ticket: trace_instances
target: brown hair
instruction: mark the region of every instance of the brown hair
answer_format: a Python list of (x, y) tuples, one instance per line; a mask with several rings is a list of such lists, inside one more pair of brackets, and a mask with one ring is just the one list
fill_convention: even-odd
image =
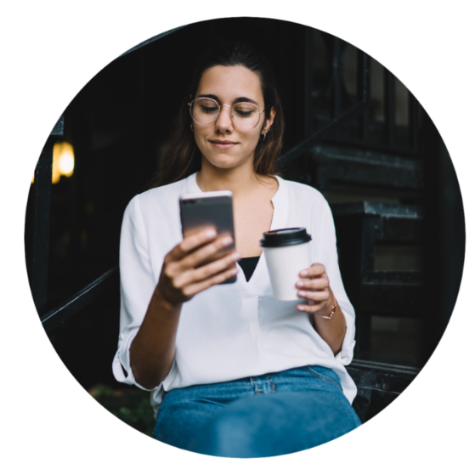
[(190, 95), (194, 98), (204, 71), (215, 66), (244, 66), (259, 76), (265, 104), (265, 118), (269, 119), (272, 107), (276, 112), (274, 121), (266, 136), (265, 140), (259, 140), (255, 151), (254, 164), (254, 170), (258, 175), (276, 175), (276, 162), (281, 152), (284, 127), (283, 112), (274, 77), (270, 65), (264, 55), (260, 54), (252, 46), (242, 43), (225, 43), (214, 49), (203, 57), (195, 70), (189, 92), (184, 98), (172, 129), (172, 133), (161, 160), (159, 173), (151, 184), (151, 188), (175, 182), (201, 169), (201, 153), (196, 144), (190, 126), (191, 121), (188, 104)]

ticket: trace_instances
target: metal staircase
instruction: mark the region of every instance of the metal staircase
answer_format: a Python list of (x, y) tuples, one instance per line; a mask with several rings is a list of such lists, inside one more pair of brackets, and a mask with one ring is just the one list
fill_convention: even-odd
[(412, 318), (421, 318), (424, 312), (423, 297), (423, 273), (418, 271), (387, 271), (374, 269), (374, 256), (375, 246), (379, 244), (420, 244), (422, 236), (422, 210), (415, 205), (391, 204), (368, 202), (346, 204), (336, 204), (332, 206), (339, 246), (340, 268), (347, 292), (356, 310), (356, 339), (355, 358), (368, 359), (371, 355), (371, 315)]

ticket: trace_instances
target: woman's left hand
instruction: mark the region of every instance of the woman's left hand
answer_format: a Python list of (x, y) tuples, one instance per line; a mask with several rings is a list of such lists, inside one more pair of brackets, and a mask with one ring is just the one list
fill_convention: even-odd
[(308, 305), (299, 304), (296, 309), (302, 312), (323, 315), (328, 315), (331, 311), (334, 302), (334, 298), (330, 286), (329, 280), (323, 264), (315, 263), (308, 268), (301, 271), (298, 275), (302, 278), (296, 284), (296, 288), (299, 289), (297, 293), (298, 297), (305, 298), (308, 300)]

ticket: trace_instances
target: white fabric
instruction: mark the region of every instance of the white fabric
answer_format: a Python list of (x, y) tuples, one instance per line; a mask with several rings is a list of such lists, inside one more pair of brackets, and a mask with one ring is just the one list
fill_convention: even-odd
[[(344, 367), (352, 361), (355, 334), (354, 311), (342, 285), (337, 256), (335, 230), (330, 208), (323, 196), (314, 188), (278, 177), (279, 188), (272, 200), (274, 210), (271, 229), (291, 227), (305, 227), (312, 237), (310, 250), (311, 262), (324, 264), (333, 291), (346, 319), (347, 329), (341, 352), (334, 356), (330, 348), (312, 326), (311, 317), (296, 310), (298, 300), (285, 302), (274, 300), (263, 252), (249, 283), (239, 265), (236, 283), (215, 286), (196, 295), (182, 307), (177, 335), (175, 360), (169, 373), (162, 383), (151, 391), (151, 403), (156, 412), (165, 391), (192, 385), (222, 382), (309, 365), (320, 365), (334, 370), (340, 378), (345, 396), (352, 402), (356, 394), (356, 386)], [(113, 363), (113, 374), (119, 382), (138, 385), (130, 368), (129, 347), (142, 322), (159, 277), (165, 255), (182, 240), (178, 197), (183, 193), (200, 191), (194, 175), (175, 183), (147, 191), (134, 197), (125, 210), (122, 226), (120, 249), (121, 299), (119, 344)]]

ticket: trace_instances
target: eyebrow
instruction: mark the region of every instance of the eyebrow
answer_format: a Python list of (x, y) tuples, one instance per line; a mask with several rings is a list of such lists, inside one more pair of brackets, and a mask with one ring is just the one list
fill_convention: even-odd
[[(254, 100), (247, 97), (238, 97), (233, 101), (233, 105), (234, 104), (241, 102), (249, 102), (254, 104), (258, 107), (258, 103)], [(203, 94), (196, 97), (201, 98), (208, 98), (213, 99), (218, 102), (220, 102), (218, 97), (216, 95), (212, 94)]]

